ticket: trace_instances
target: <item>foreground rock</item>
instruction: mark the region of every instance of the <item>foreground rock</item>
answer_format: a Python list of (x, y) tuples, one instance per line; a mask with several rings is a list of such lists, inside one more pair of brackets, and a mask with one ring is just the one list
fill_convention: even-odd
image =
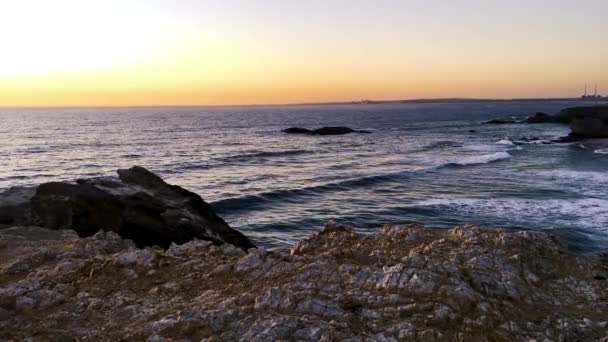
[(133, 240), (139, 247), (156, 245), (167, 248), (172, 243), (180, 244), (196, 239), (208, 240), (217, 244), (228, 243), (244, 249), (254, 247), (252, 243), (241, 233), (229, 227), (223, 219), (216, 215), (209, 205), (199, 196), (178, 186), (168, 184), (155, 174), (141, 167), (135, 167), (118, 171), (118, 178), (109, 177), (79, 180), (75, 183), (57, 182), (46, 183), (34, 188), (13, 188), (0, 195), (0, 223), (7, 225), (33, 225), (57, 229), (73, 229), (81, 236), (90, 236), (101, 230), (114, 231), (126, 238)]
[(298, 134), (321, 135), (341, 135), (353, 133), (371, 133), (370, 131), (362, 130), (355, 130), (351, 128), (347, 127), (323, 127), (318, 129), (312, 130), (304, 128), (298, 127), (293, 127), (282, 130), (282, 132), (290, 134)]
[(136, 249), (132, 243), (112, 233), (99, 233), (92, 237), (80, 239), (69, 231), (49, 231), (33, 227), (0, 231), (0, 340), (98, 340), (271, 341), (279, 340), (322, 341), (455, 341), (518, 341), (522, 340), (555, 341), (588, 341), (608, 339), (608, 260), (599, 256), (575, 256), (551, 236), (527, 232), (484, 231), (470, 226), (446, 230), (435, 230), (417, 226), (386, 226), (383, 233), (371, 235), (358, 234), (348, 227), (328, 224), (322, 231), (295, 245), (289, 254), (253, 250), (248, 254), (228, 244), (218, 247), (206, 241), (194, 241), (167, 249)]

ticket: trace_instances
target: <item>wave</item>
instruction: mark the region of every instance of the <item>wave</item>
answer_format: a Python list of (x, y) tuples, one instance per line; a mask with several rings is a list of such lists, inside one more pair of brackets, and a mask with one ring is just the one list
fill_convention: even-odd
[(325, 193), (337, 191), (347, 191), (359, 188), (363, 188), (374, 185), (402, 179), (416, 173), (423, 172), (427, 172), (443, 168), (468, 166), (493, 162), (512, 157), (506, 152), (493, 153), (493, 154), (465, 157), (458, 161), (451, 161), (443, 162), (433, 166), (381, 174), (364, 176), (295, 189), (287, 189), (273, 190), (265, 192), (220, 200), (210, 203), (218, 213), (222, 214), (252, 210), (263, 206), (269, 202), (279, 202), (286, 203), (307, 197), (313, 197)]
[(308, 150), (284, 150), (280, 151), (265, 151), (250, 153), (238, 154), (219, 158), (216, 160), (227, 161), (245, 161), (253, 159), (261, 159), (270, 158), (285, 157), (302, 155), (315, 153), (314, 151)]
[(500, 140), (495, 143), (496, 144), (500, 145), (504, 145), (513, 146), (514, 144), (509, 138), (505, 138), (505, 139)]
[(460, 160), (446, 163), (438, 167), (455, 166), (464, 166), (480, 164), (485, 164), (497, 161), (511, 158), (511, 155), (507, 152), (498, 152), (494, 153), (476, 156), (470, 156), (464, 157)]
[(442, 210), (452, 211), (457, 214), (473, 217), (487, 218), (491, 217), (503, 220), (505, 224), (508, 222), (525, 226), (532, 224), (549, 227), (560, 226), (578, 226), (603, 234), (608, 233), (608, 200), (596, 198), (540, 199), (530, 199), (508, 198), (503, 199), (491, 198), (440, 198), (421, 201), (417, 206), (424, 207), (438, 207)]
[(606, 149), (600, 149), (594, 150), (594, 153), (599, 154), (608, 154), (608, 148), (604, 148)]

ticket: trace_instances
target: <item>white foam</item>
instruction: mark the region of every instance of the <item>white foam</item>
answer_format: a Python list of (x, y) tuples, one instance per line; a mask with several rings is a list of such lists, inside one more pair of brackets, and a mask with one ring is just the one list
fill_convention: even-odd
[(501, 145), (505, 145), (512, 146), (515, 144), (512, 141), (507, 138), (500, 140), (495, 143), (496, 144)]
[(604, 172), (588, 171), (578, 171), (572, 170), (558, 169), (556, 170), (550, 170), (531, 172), (529, 173), (529, 177), (531, 178), (553, 182), (557, 182), (560, 188), (566, 188), (575, 193), (587, 196), (604, 196), (608, 190), (608, 173)]
[(451, 162), (452, 164), (463, 165), (467, 165), (484, 164), (496, 161), (510, 158), (512, 156), (507, 152), (496, 152), (496, 153), (474, 156), (467, 156), (455, 161)]
[(608, 148), (604, 148), (606, 149), (600, 149), (594, 150), (594, 153), (599, 154), (608, 154)]
[[(606, 234), (608, 233), (608, 200), (596, 198), (570, 199), (517, 199), (513, 198), (497, 199), (450, 198), (439, 198), (441, 199), (426, 200), (417, 204), (423, 206), (443, 206), (460, 214), (481, 217), (495, 217), (524, 226), (534, 223), (545, 226), (549, 222), (555, 225), (574, 226), (585, 228)], [(547, 228), (551, 228), (550, 224)]]

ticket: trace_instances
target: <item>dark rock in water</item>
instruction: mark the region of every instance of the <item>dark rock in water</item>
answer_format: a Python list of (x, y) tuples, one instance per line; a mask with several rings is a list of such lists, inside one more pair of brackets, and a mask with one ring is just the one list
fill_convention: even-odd
[(311, 130), (305, 128), (297, 127), (292, 127), (282, 130), (282, 132), (290, 134), (310, 134), (311, 132)]
[(483, 122), (485, 124), (515, 124), (518, 122), (514, 120), (502, 119), (494, 119), (492, 120), (491, 120)]
[(373, 131), (365, 130), (359, 130), (355, 132), (365, 134), (371, 134), (372, 132)]
[(293, 127), (282, 130), (282, 132), (290, 134), (298, 134), (321, 135), (341, 135), (353, 133), (362, 133), (369, 134), (373, 132), (366, 130), (355, 130), (351, 128), (347, 127), (324, 127), (314, 130), (310, 130), (305, 128), (297, 127)]
[(313, 136), (314, 135), (340, 135), (354, 133), (357, 131), (353, 129), (348, 127), (324, 127), (312, 131)]
[[(239, 232), (233, 229), (211, 209), (210, 205), (199, 196), (178, 186), (168, 184), (156, 175), (142, 167), (135, 166), (129, 169), (118, 170), (119, 178), (98, 178), (78, 180), (76, 184), (60, 182), (45, 183), (37, 187), (34, 195), (28, 198), (33, 190), (29, 189), (19, 196), (10, 190), (0, 195), (0, 199), (13, 198), (13, 201), (0, 201), (0, 213), (3, 221), (10, 224), (35, 225), (55, 229), (73, 229), (81, 236), (90, 236), (101, 230), (106, 231), (114, 231), (125, 238), (133, 240), (138, 247), (157, 245), (166, 248), (173, 243), (181, 244), (196, 239), (212, 241), (217, 244), (228, 243), (244, 249), (255, 247), (250, 240)], [(14, 215), (9, 213), (15, 206), (15, 202), (20, 210), (16, 210)]]
[(579, 141), (580, 140), (602, 138), (608, 138), (608, 105), (596, 105), (598, 106), (578, 107), (574, 107), (563, 109), (558, 116), (570, 123), (571, 132), (569, 136), (561, 139), (559, 139), (563, 142)]
[(529, 117), (522, 122), (525, 123), (567, 123), (570, 121), (567, 119), (560, 115), (552, 115), (545, 113), (541, 112), (537, 112), (534, 116)]

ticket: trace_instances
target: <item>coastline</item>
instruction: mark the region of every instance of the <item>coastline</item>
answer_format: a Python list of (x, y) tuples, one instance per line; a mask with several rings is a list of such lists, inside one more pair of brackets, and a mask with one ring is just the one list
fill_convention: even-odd
[(352, 228), (329, 222), (321, 231), (297, 243), (289, 254), (252, 249), (247, 253), (228, 244), (215, 246), (209, 242), (197, 240), (165, 250), (157, 248), (138, 249), (130, 242), (113, 233), (100, 233), (88, 238), (78, 238), (72, 231), (53, 231), (32, 227), (0, 232), (0, 337), (9, 340), (34, 336), (39, 340), (70, 338), (94, 340), (114, 340), (119, 339), (157, 341), (183, 339), (200, 341), (277, 340), (327, 341), (348, 339), (378, 341), (417, 340), (431, 341), (464, 340), (606, 340), (608, 300), (608, 255), (584, 256), (571, 254), (555, 237), (542, 233), (485, 230), (472, 226), (443, 230), (414, 225), (384, 227), (383, 233), (357, 234)]

